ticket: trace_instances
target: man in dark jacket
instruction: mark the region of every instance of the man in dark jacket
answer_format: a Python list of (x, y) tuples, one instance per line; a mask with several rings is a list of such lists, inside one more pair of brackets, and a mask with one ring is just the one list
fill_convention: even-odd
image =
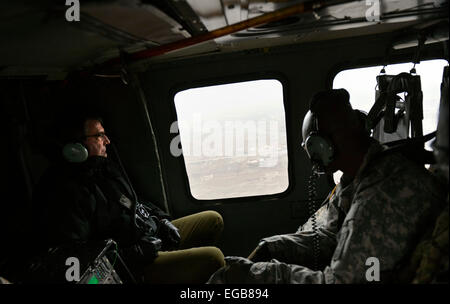
[(217, 240), (223, 229), (222, 217), (215, 211), (206, 211), (171, 221), (170, 216), (149, 202), (139, 201), (119, 167), (107, 157), (107, 147), (110, 141), (104, 129), (100, 118), (84, 117), (72, 126), (71, 138), (78, 143), (70, 143), (63, 148), (65, 159), (60, 161), (46, 172), (35, 192), (34, 199), (35, 229), (36, 239), (45, 247), (101, 241), (112, 238), (118, 245), (127, 265), (136, 277), (141, 278), (143, 282), (154, 283), (204, 283), (213, 272), (224, 265), (223, 254), (218, 248), (212, 246)]

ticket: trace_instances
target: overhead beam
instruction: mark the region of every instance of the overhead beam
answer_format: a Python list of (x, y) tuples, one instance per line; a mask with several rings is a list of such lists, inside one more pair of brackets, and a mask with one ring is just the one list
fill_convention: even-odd
[[(350, 2), (355, 2), (355, 0), (337, 0), (325, 1), (309, 1), (301, 3), (256, 17), (242, 21), (238, 23), (229, 25), (215, 30), (192, 37), (170, 43), (149, 49), (126, 55), (127, 61), (134, 61), (146, 59), (161, 55), (173, 51), (178, 50), (212, 40), (229, 35), (233, 33), (272, 22), (278, 21), (291, 16), (310, 12), (330, 6)], [(104, 65), (113, 65), (121, 62), (121, 58), (120, 57), (109, 60)]]

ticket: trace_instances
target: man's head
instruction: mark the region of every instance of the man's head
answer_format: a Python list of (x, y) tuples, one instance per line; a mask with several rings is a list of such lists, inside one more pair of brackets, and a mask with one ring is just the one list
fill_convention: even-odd
[(84, 139), (83, 143), (86, 147), (90, 156), (100, 156), (107, 157), (106, 146), (111, 143), (106, 134), (101, 120), (93, 118), (88, 118), (84, 123)]
[(310, 106), (310, 110), (306, 115), (302, 125), (303, 144), (313, 162), (321, 164), (327, 172), (331, 173), (340, 170), (344, 171), (349, 168), (353, 167), (352, 158), (356, 161), (367, 148), (368, 144), (368, 135), (358, 113), (353, 110), (349, 100), (349, 93), (344, 89), (327, 90), (316, 93), (311, 100)]
[[(74, 155), (74, 160), (68, 160), (78, 162), (84, 160), (86, 156), (83, 157), (82, 149), (86, 148), (87, 152), (87, 157), (94, 156), (98, 156), (107, 157), (106, 146), (111, 143), (105, 132), (102, 119), (96, 116), (88, 115), (78, 115), (72, 118), (68, 118), (63, 124), (63, 126), (60, 130), (62, 134), (64, 143), (70, 143), (74, 145), (66, 145), (64, 152), (69, 155)], [(77, 147), (76, 143), (82, 144)]]

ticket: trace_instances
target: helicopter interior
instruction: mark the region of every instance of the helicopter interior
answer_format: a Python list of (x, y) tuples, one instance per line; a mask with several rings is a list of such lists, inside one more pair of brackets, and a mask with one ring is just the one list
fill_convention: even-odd
[[(313, 93), (333, 87), (334, 76), (344, 70), (406, 63), (419, 66), (421, 62), (440, 59), (448, 62), (448, 1), (418, 0), (396, 1), (216, 0), (175, 0), (45, 1), (18, 0), (0, 3), (0, 57), (1, 125), (3, 130), (0, 210), (2, 260), (27, 243), (25, 232), (31, 215), (33, 191), (51, 161), (51, 154), (61, 152), (52, 135), (56, 132), (55, 120), (80, 109), (94, 109), (103, 117), (105, 130), (118, 153), (110, 153), (119, 158), (137, 193), (177, 218), (203, 210), (215, 210), (223, 216), (225, 228), (218, 246), (226, 255), (247, 256), (263, 237), (294, 231), (310, 217), (308, 181), (313, 166), (302, 148), (301, 124)], [(268, 149), (244, 146), (240, 155), (234, 149), (228, 154), (208, 135), (216, 134), (221, 142), (227, 136), (226, 121), (230, 122), (231, 141), (238, 137), (239, 128), (236, 123), (238, 119), (248, 123), (242, 136), (248, 139), (261, 122), (266, 131), (264, 140)], [(319, 178), (315, 202), (319, 205), (336, 185), (332, 175)], [(375, 86), (369, 94), (371, 106), (375, 104)], [(255, 84), (255, 87), (238, 88), (238, 84)], [(432, 72), (442, 80), (443, 69)], [(204, 88), (223, 90), (202, 94)], [(273, 150), (270, 141), (278, 144)], [(201, 126), (195, 131), (195, 122)]]

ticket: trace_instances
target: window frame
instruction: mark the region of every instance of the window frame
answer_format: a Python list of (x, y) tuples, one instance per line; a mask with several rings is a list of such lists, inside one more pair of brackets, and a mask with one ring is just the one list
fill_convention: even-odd
[[(284, 191), (279, 193), (258, 195), (210, 199), (199, 199), (193, 196), (191, 190), (189, 177), (187, 171), (184, 155), (182, 153), (179, 157), (169, 156), (172, 158), (176, 158), (181, 168), (185, 189), (185, 193), (191, 202), (203, 205), (227, 203), (238, 203), (244, 201), (249, 202), (262, 201), (287, 198), (291, 193), (295, 185), (295, 175), (293, 174), (294, 162), (292, 143), (290, 139), (290, 131), (288, 128), (290, 121), (289, 115), (290, 109), (288, 100), (289, 86), (288, 78), (280, 72), (268, 71), (266, 72), (232, 75), (224, 77), (217, 77), (193, 80), (175, 84), (169, 91), (170, 109), (173, 121), (178, 121), (178, 116), (175, 104), (175, 95), (180, 92), (185, 90), (205, 87), (251, 81), (266, 80), (277, 80), (282, 84), (284, 115), (285, 121), (287, 153), (288, 162), (287, 169), (287, 176), (288, 186)], [(179, 130), (171, 139), (180, 134)]]

